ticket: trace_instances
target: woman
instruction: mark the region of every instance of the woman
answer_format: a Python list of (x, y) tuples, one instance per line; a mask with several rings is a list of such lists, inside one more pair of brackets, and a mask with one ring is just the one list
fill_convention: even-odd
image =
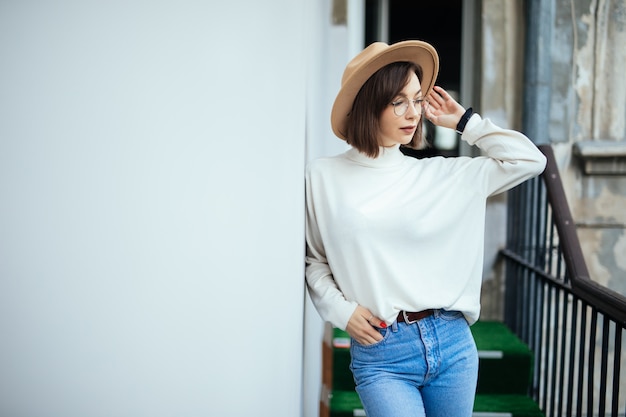
[[(477, 379), (477, 351), (469, 328), (479, 317), (486, 199), (541, 173), (545, 166), (545, 158), (531, 141), (519, 132), (502, 129), (457, 103), (443, 88), (434, 86), (438, 68), (438, 55), (431, 45), (417, 40), (393, 44), (373, 43), (347, 65), (331, 116), (331, 125), (336, 135), (352, 146), (350, 150), (334, 157), (317, 159), (308, 166), (306, 178), (307, 236), (306, 278), (311, 298), (323, 319), (348, 332), (351, 337), (351, 368), (367, 417), (434, 416), (471, 416)], [(485, 156), (418, 159), (406, 156), (400, 150), (401, 146), (420, 147), (422, 143), (422, 116), (436, 125), (458, 130), (465, 141), (480, 148)]]

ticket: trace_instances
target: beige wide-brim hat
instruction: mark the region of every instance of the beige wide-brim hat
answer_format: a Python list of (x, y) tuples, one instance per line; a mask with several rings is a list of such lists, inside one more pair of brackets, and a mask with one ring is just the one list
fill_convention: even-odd
[(334, 133), (341, 139), (346, 140), (345, 135), (348, 115), (352, 108), (354, 100), (364, 83), (377, 71), (388, 64), (396, 62), (412, 62), (420, 66), (423, 72), (421, 86), (423, 97), (427, 96), (433, 87), (439, 70), (439, 57), (434, 47), (423, 41), (412, 40), (399, 42), (389, 45), (382, 42), (376, 42), (371, 44), (351, 60), (346, 67), (342, 77), (341, 88), (335, 100), (331, 113), (331, 125)]

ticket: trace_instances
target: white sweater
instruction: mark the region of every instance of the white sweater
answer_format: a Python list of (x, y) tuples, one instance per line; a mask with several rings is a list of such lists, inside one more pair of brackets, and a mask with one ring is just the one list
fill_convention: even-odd
[(529, 139), (519, 132), (502, 129), (475, 113), (467, 124), (461, 139), (482, 149), (485, 156), (448, 158), (438, 157), (419, 159), (403, 155), (398, 147), (382, 148), (378, 158), (370, 158), (353, 148), (337, 156), (317, 159), (308, 164), (306, 176), (306, 280), (312, 300), (323, 320), (331, 322), (334, 326), (344, 329), (358, 304), (362, 305), (391, 325), (400, 310), (419, 311), (431, 308), (461, 311), (471, 325), (479, 318), (484, 244), (486, 197), (505, 191), (542, 172), (545, 166), (545, 157)]

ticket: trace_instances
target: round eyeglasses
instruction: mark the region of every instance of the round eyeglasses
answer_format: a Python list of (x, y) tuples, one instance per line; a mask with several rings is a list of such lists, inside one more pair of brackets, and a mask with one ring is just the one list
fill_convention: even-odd
[(390, 103), (393, 107), (395, 115), (398, 116), (403, 116), (407, 111), (409, 106), (409, 102), (411, 102), (416, 112), (420, 114), (422, 113), (422, 104), (425, 100), (421, 98), (417, 99), (410, 100), (406, 99), (401, 99)]

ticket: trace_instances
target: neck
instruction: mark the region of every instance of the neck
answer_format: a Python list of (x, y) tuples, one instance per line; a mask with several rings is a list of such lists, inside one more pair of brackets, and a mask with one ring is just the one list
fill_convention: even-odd
[(405, 157), (399, 149), (400, 145), (399, 144), (395, 144), (389, 147), (379, 146), (379, 155), (375, 158), (372, 158), (360, 152), (355, 148), (353, 148), (348, 152), (348, 156), (353, 160), (361, 164), (373, 167), (388, 167), (397, 165), (403, 162)]

